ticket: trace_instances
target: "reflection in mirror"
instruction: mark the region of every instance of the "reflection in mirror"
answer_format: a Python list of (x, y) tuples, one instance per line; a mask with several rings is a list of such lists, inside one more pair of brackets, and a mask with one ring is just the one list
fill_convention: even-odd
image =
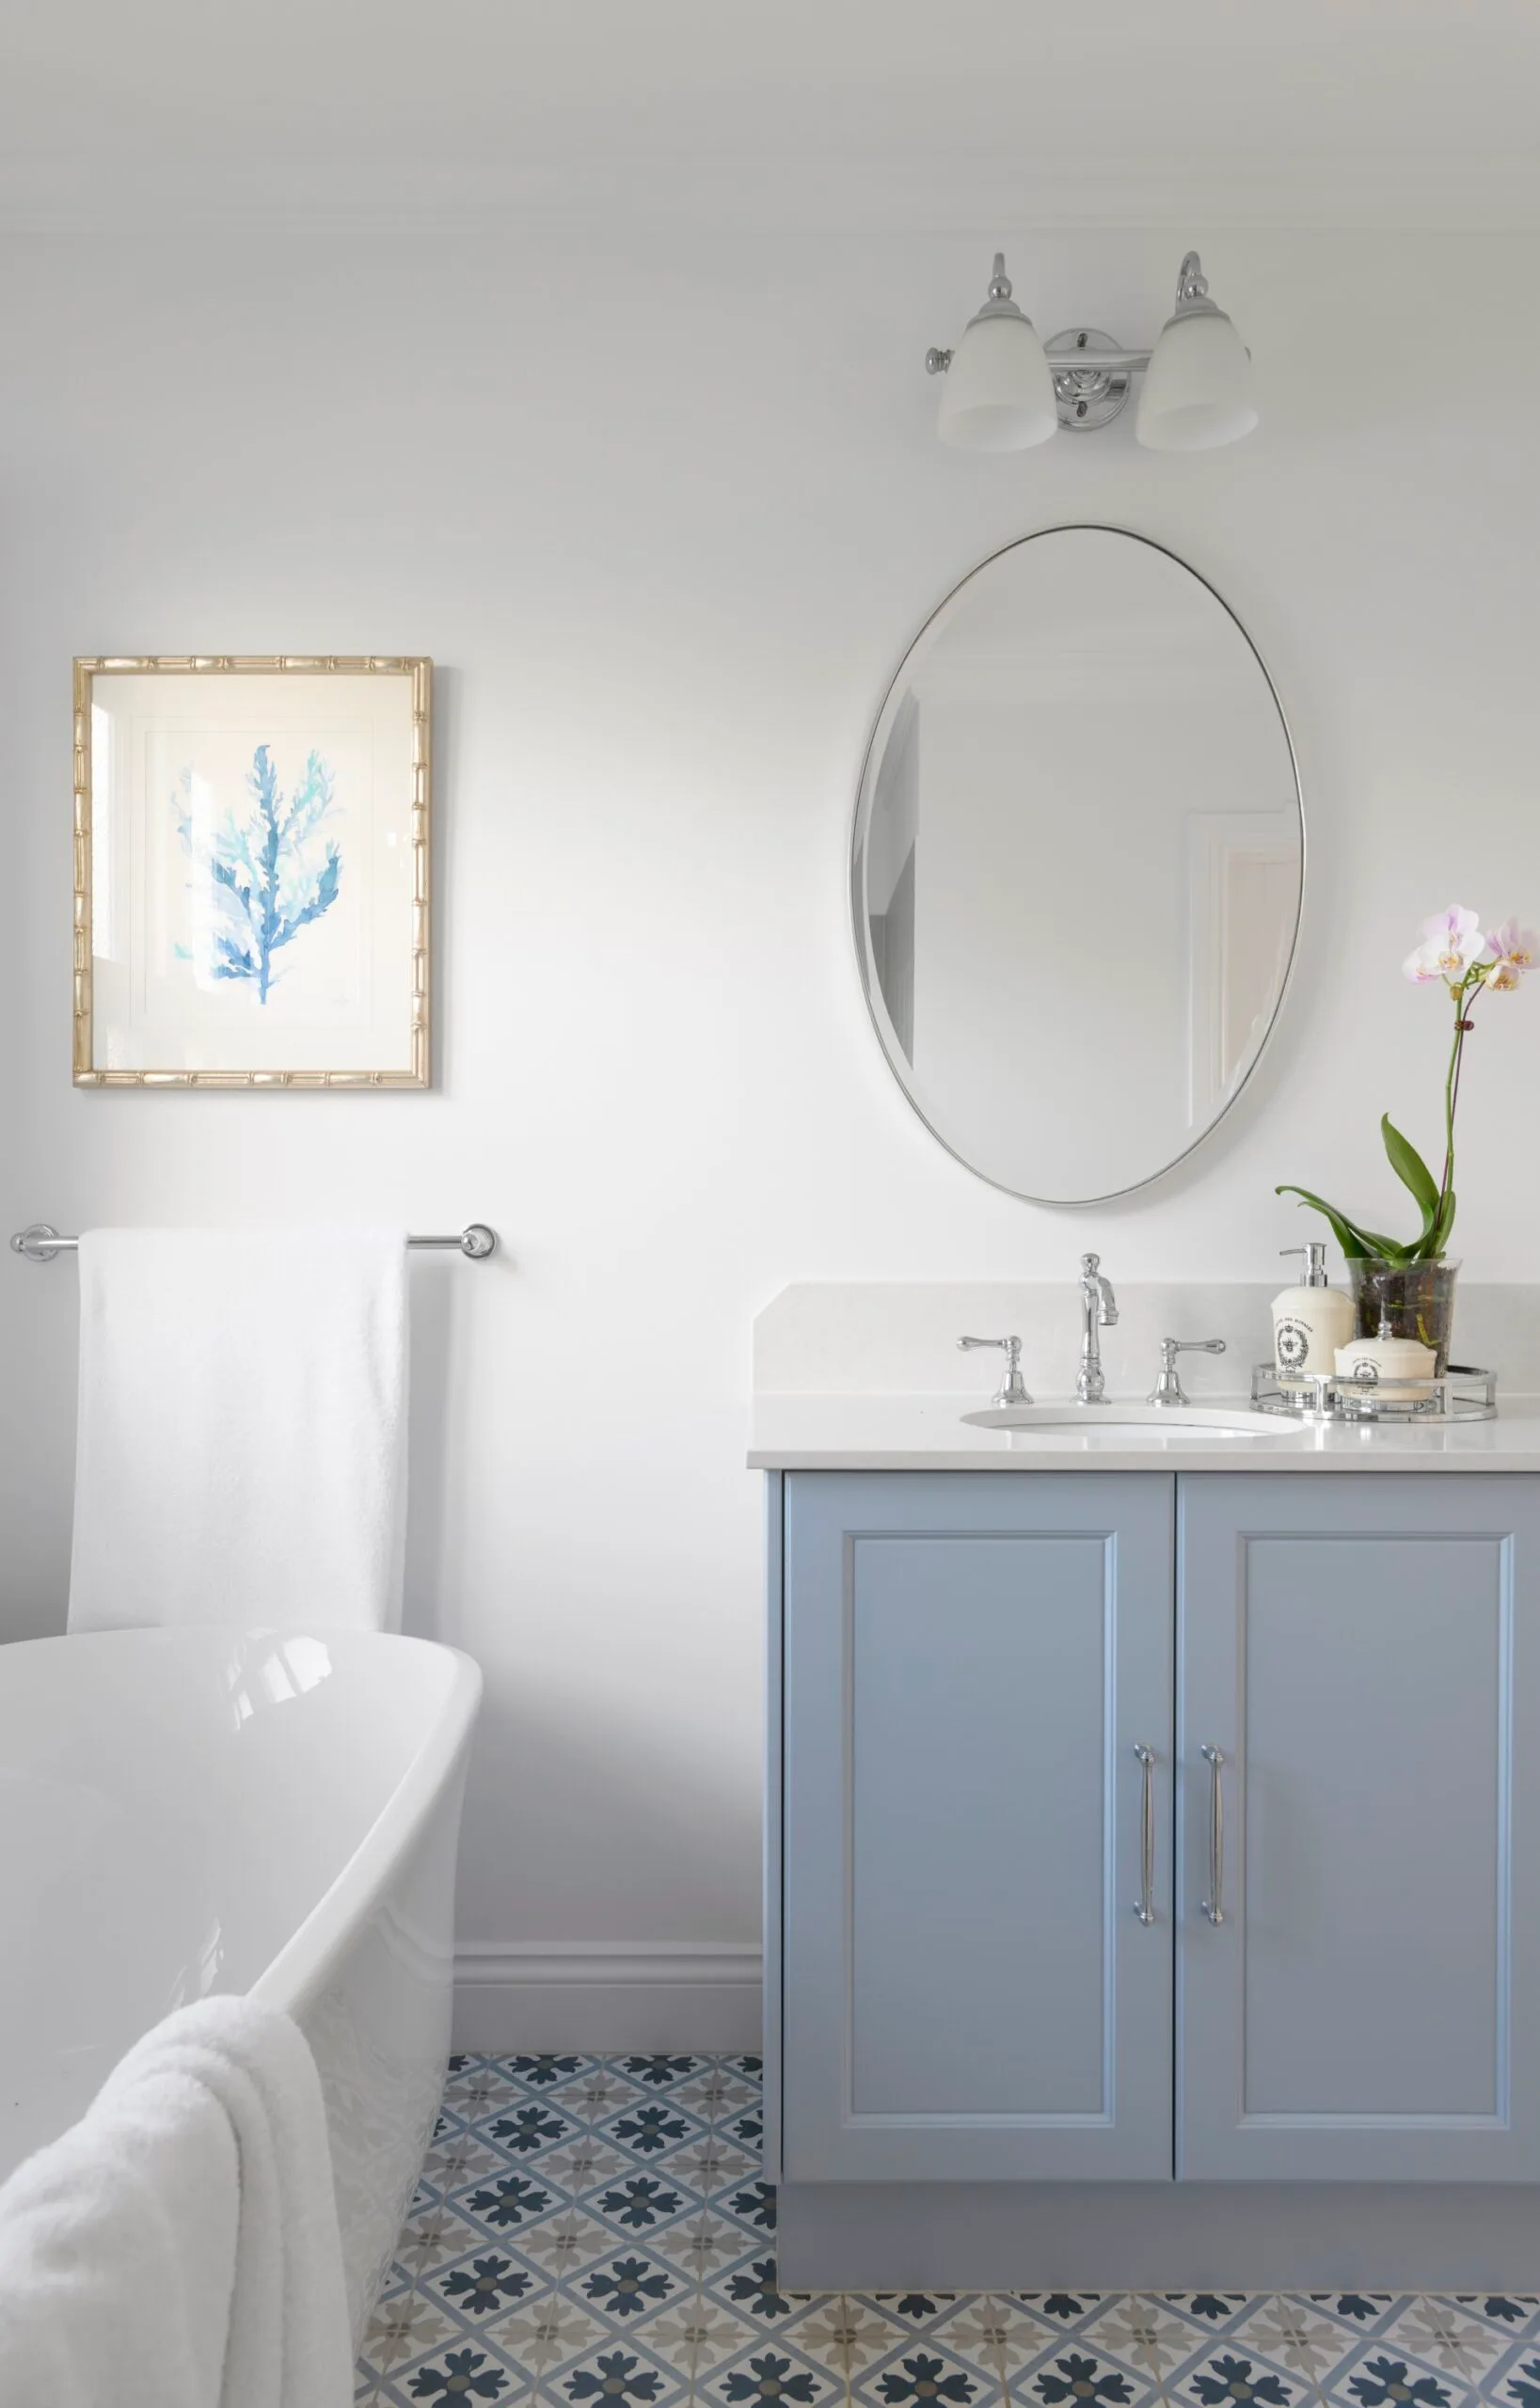
[(921, 631), (892, 687), (869, 748), (855, 824), (853, 886), (857, 942), (871, 1011), (890, 1062), (914, 1106), (945, 1146), (987, 1180), (1041, 1201), (1088, 1202), (1146, 1183), (1192, 1149), (1235, 1099), (1272, 1030), (1294, 950), (1302, 882), (1303, 826), (1292, 748), (1272, 685), (1243, 628), (1209, 586), (1159, 546), (1109, 529), (1072, 528), (1026, 539), (995, 556), (962, 583)]

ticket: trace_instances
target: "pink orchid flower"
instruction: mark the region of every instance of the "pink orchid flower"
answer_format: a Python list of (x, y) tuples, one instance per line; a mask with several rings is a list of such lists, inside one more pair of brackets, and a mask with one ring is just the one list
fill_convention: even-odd
[(1404, 975), (1417, 984), (1438, 979), (1453, 987), (1458, 986), (1470, 968), (1488, 958), (1489, 942), (1481, 934), (1479, 914), (1464, 907), (1453, 906), (1424, 922), (1424, 940), (1404, 964)]
[(1495, 958), (1494, 969), (1487, 974), (1485, 984), (1496, 991), (1512, 991), (1519, 985), (1525, 973), (1533, 968), (1540, 954), (1540, 941), (1533, 932), (1521, 929), (1515, 919), (1511, 918), (1487, 935), (1486, 943)]

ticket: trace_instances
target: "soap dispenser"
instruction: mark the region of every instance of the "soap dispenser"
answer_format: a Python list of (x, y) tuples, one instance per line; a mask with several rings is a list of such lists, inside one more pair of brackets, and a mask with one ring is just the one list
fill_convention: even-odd
[(1324, 1242), (1316, 1241), (1280, 1251), (1283, 1255), (1303, 1255), (1306, 1266), (1303, 1283), (1282, 1291), (1272, 1302), (1276, 1364), (1280, 1376), (1333, 1373), (1336, 1369), (1336, 1349), (1353, 1337), (1356, 1316), (1352, 1297), (1328, 1286)]

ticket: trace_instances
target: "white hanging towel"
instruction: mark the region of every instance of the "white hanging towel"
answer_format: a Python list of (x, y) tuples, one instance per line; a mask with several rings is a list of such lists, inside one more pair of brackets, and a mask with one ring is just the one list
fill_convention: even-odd
[(102, 1229), (80, 1237), (81, 1348), (70, 1631), (187, 1624), (396, 1629), (401, 1619), (405, 1506), (405, 1231)]
[(142, 2039), (115, 2070), (83, 2120), (21, 2165), (0, 2191), (0, 2400), (59, 2408), (346, 2408), (352, 2391), (350, 2337), (340, 2239), (320, 2083), (305, 2038), (288, 2017), (222, 1995), (178, 2012)]

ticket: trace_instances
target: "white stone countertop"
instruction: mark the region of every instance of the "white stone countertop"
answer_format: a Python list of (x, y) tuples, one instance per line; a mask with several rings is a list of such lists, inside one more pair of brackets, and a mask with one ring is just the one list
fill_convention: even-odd
[[(749, 1466), (764, 1470), (1097, 1470), (1244, 1471), (1540, 1472), (1540, 1395), (1510, 1397), (1493, 1420), (1430, 1426), (1391, 1425), (1309, 1427), (1279, 1418), (1266, 1432), (1245, 1435), (1140, 1426), (1115, 1427), (1118, 1401), (1102, 1407), (1071, 1407), (1085, 1423), (1070, 1429), (987, 1430), (967, 1424), (961, 1417), (989, 1403), (988, 1391), (917, 1395), (760, 1394), (753, 1403)], [(1242, 1400), (1204, 1394), (1203, 1407), (1240, 1406)]]

